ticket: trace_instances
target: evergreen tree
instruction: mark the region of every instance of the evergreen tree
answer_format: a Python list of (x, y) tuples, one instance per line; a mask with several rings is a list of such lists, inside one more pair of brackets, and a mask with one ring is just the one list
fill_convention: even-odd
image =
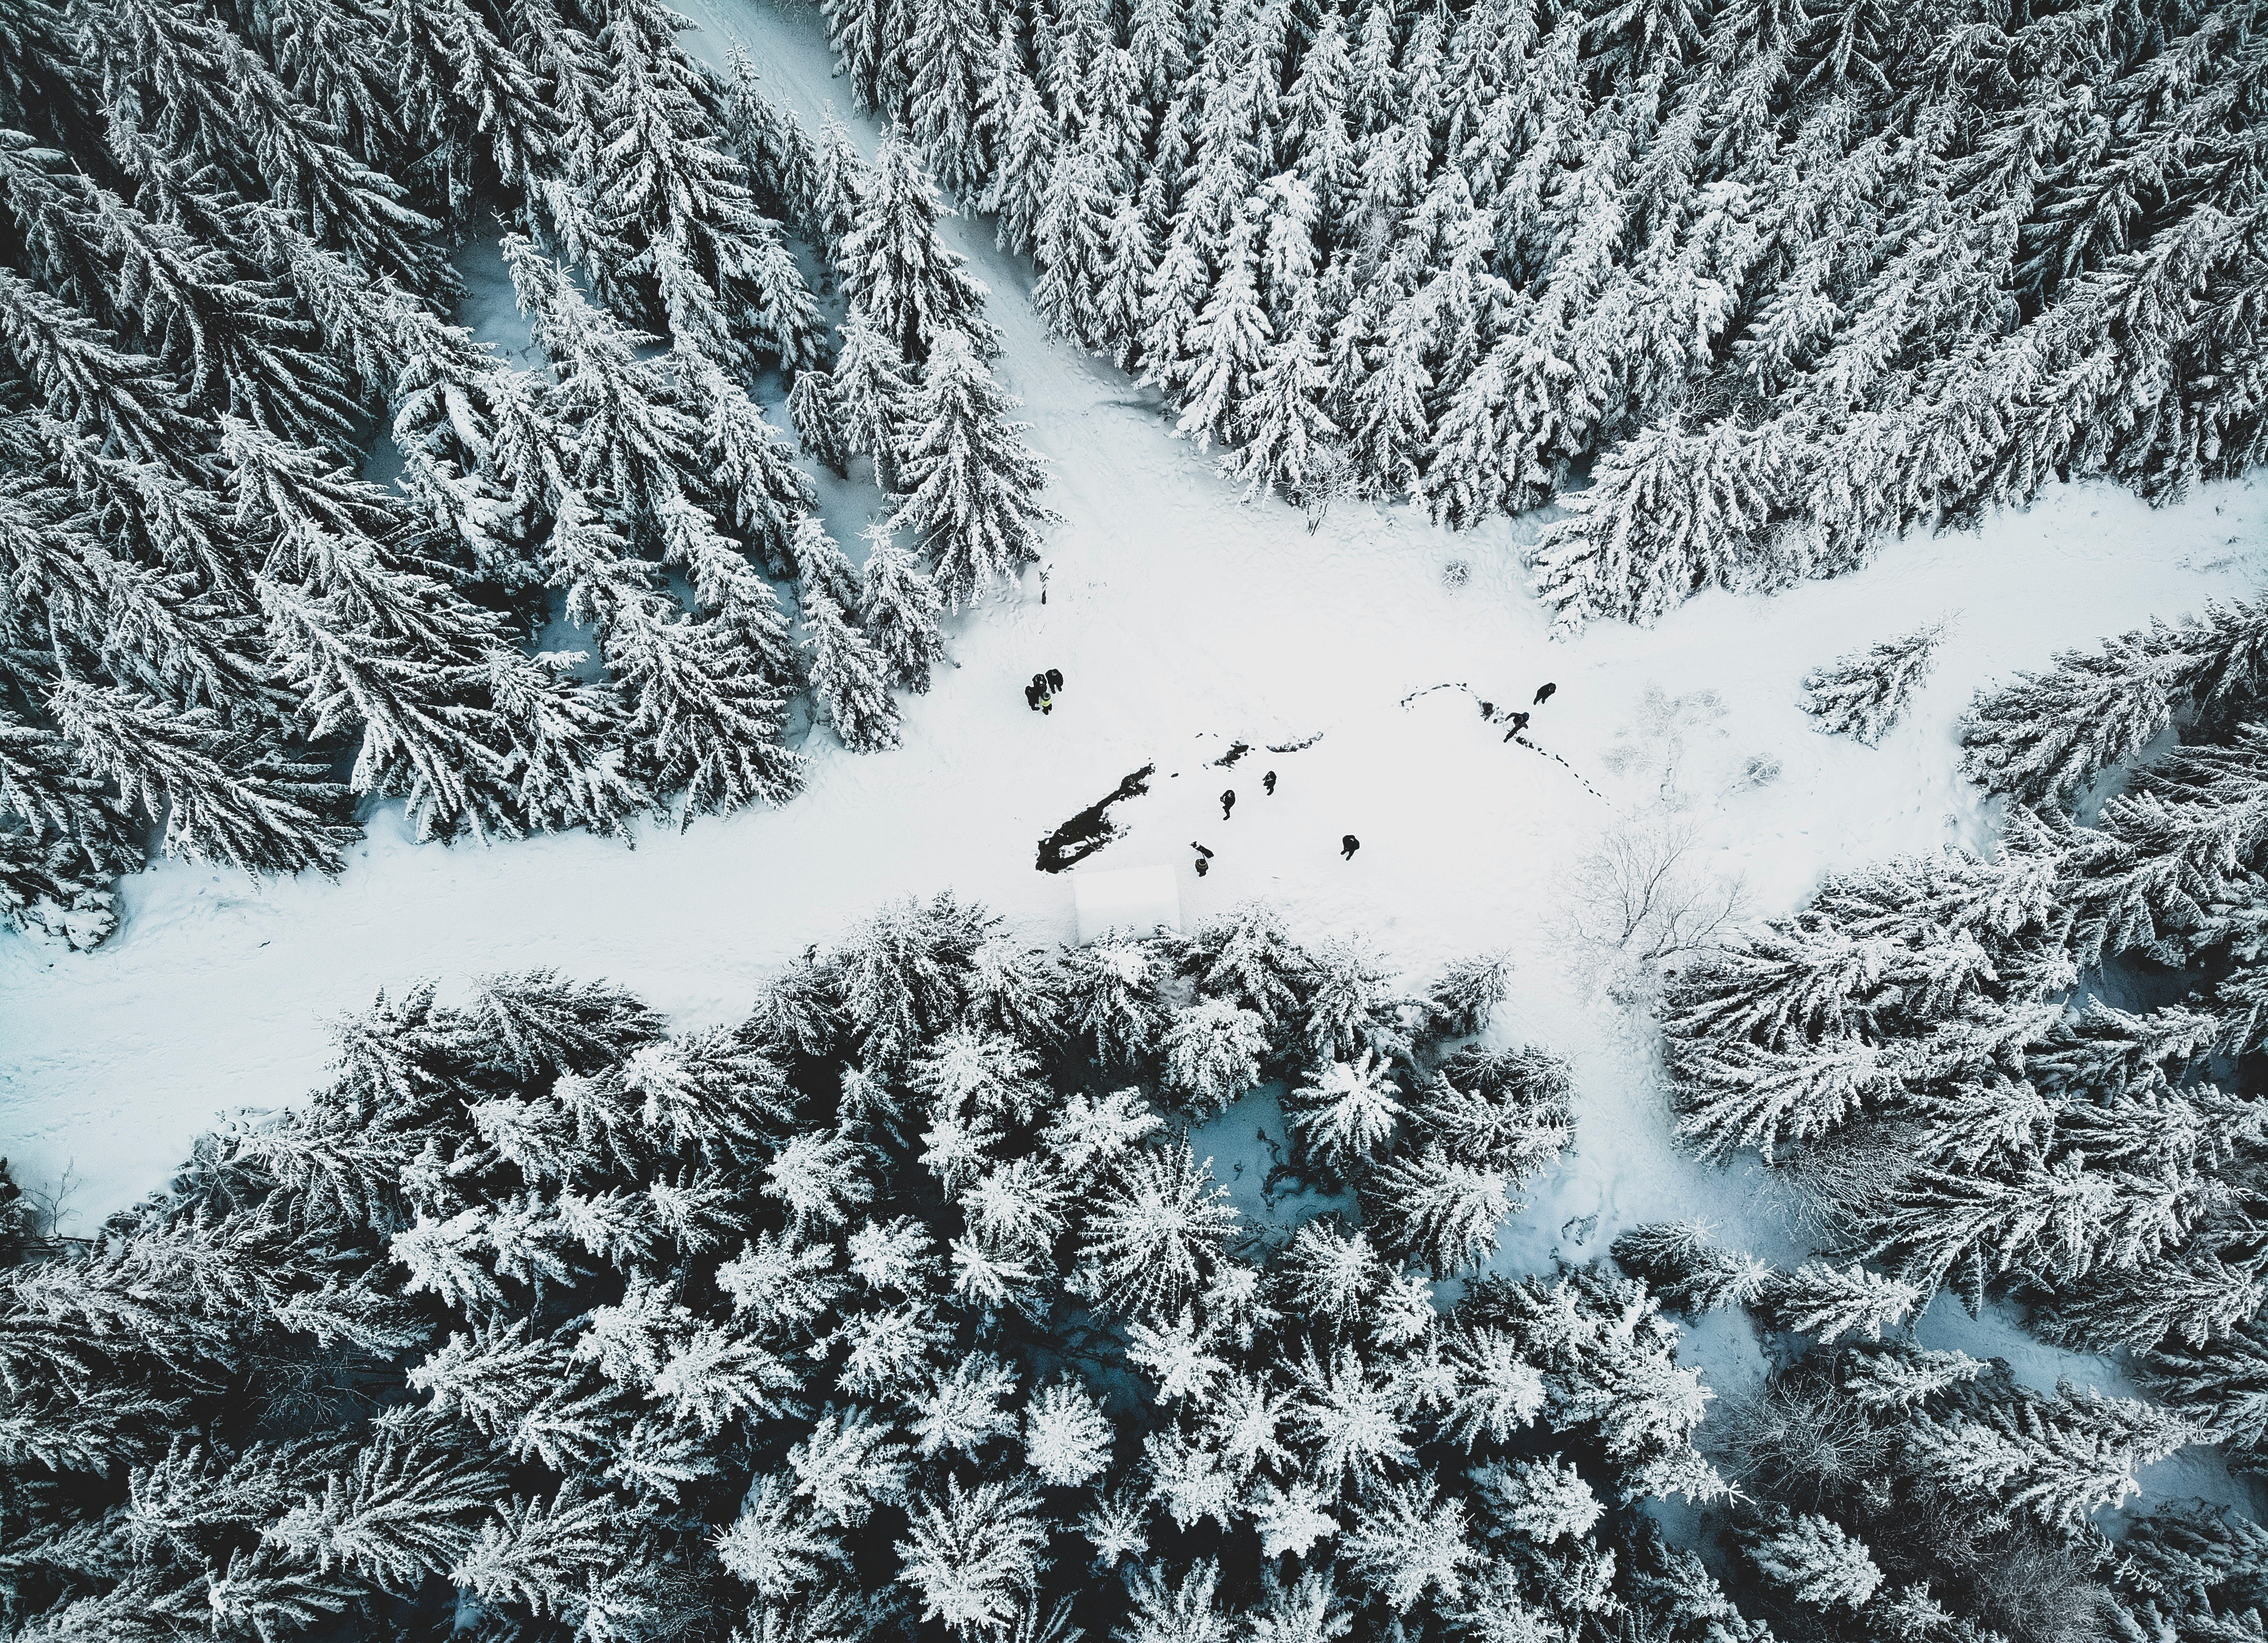
[(1261, 1060), (1270, 1047), (1266, 1025), (1256, 1013), (1220, 1000), (1198, 1002), (1174, 1015), (1161, 1044), (1167, 1081), (1187, 1097), (1201, 1119), (1220, 1111), (1259, 1082)]
[(1314, 282), (1305, 282), (1297, 288), (1281, 331), (1270, 347), (1237, 421), (1245, 443), (1233, 459), (1233, 473), (1247, 481), (1247, 496), (1265, 495), (1279, 488), (1293, 500), (1304, 500), (1329, 466), (1331, 444), (1338, 431), (1322, 408), (1322, 397), (1329, 379), (1323, 365), (1320, 332), (1321, 317)]
[(840, 604), (826, 590), (814, 587), (805, 591), (805, 618), (811, 633), (806, 642), (811, 652), (809, 669), (812, 689), (824, 714), (845, 747), (855, 752), (878, 752), (901, 744), (902, 736), (897, 709), (889, 692), (885, 660), (850, 622)]
[(894, 685), (909, 691), (924, 693), (930, 686), (932, 667), (949, 659), (937, 621), (944, 603), (933, 583), (919, 568), (887, 522), (878, 520), (867, 530), (870, 548), (861, 576), (858, 624), (883, 663)]
[(1863, 1607), (1880, 1589), (1885, 1579), (1867, 1547), (1832, 1521), (1815, 1514), (1791, 1515), (1783, 1509), (1770, 1516), (1742, 1548), (1760, 1575), (1798, 1603), (1820, 1609), (1839, 1606)]
[(801, 760), (779, 742), (785, 703), (745, 649), (716, 621), (693, 621), (655, 594), (624, 599), (604, 628), (604, 654), (625, 703), (635, 767), (653, 791), (685, 793), (685, 817), (736, 810), (758, 801), (784, 804), (802, 785)]
[(944, 244), (939, 228), (940, 211), (932, 186), (910, 143), (895, 133), (885, 141), (859, 204), (857, 224), (843, 239), (840, 265), (845, 297), (906, 360), (925, 361), (941, 334), (953, 332), (985, 354), (997, 350), (997, 339), (983, 315), (986, 289), (968, 272), (965, 260)]
[(914, 414), (917, 391), (910, 373), (896, 347), (854, 309), (845, 317), (841, 349), (830, 376), (828, 387), (843, 450), (873, 459), (877, 484), (886, 491), (900, 488), (903, 448)]
[(1328, 1166), (1343, 1173), (1353, 1163), (1373, 1157), (1385, 1144), (1403, 1109), (1397, 1098), (1399, 1087), (1387, 1075), (1391, 1068), (1366, 1049), (1355, 1062), (1336, 1061), (1322, 1070), (1314, 1082), (1294, 1092), (1292, 1121), (1309, 1148)]
[(2107, 642), (2099, 654), (2066, 653), (2051, 673), (2020, 675), (2016, 682), (1977, 699), (1962, 725), (1963, 772), (1980, 784), (2030, 805), (2065, 801), (2103, 769), (2140, 752), (2171, 724), (2183, 658), (2152, 634), (2138, 634)]
[(230, 862), (246, 872), (295, 872), (311, 866), (335, 877), (342, 868), (341, 848), (356, 833), (340, 816), (345, 790), (324, 779), (321, 766), (292, 761), (228, 729), (210, 708), (178, 711), (122, 688), (103, 690), (66, 682), (49, 693), (48, 707), (87, 773), (117, 784), (122, 803), (164, 823), (165, 853)]
[(842, 407), (829, 370), (811, 367), (797, 373), (788, 400), (788, 409), (802, 454), (845, 478), (852, 452), (842, 420)]
[(1119, 195), (1106, 230), (1101, 275), (1092, 307), (1087, 342), (1097, 351), (1107, 355), (1121, 370), (1128, 367), (1143, 336), (1147, 292), (1157, 262), (1149, 227), (1137, 199), (1131, 194)]
[(908, 419), (901, 483), (905, 495), (890, 526), (913, 532), (929, 552), (939, 587), (951, 604), (959, 605), (992, 579), (1010, 579), (1039, 556), (1036, 535), (1057, 517), (1036, 500), (1044, 481), (1042, 461), (1020, 437), (1026, 425), (1007, 420), (1018, 402), (1001, 391), (969, 342), (955, 331), (938, 334)]
[(703, 452), (709, 458), (711, 483), (729, 501), (731, 524), (769, 562), (784, 563), (794, 519), (816, 507), (816, 494), (810, 481), (789, 462), (783, 440), (740, 385), (713, 370), (688, 372), (706, 406)]
[(1829, 732), (1849, 735), (1874, 747), (1907, 710), (1914, 691), (1931, 666), (1947, 628), (1941, 622), (1874, 644), (1866, 651), (1840, 659), (1806, 676), (1803, 705)]
[(1103, 163), (1089, 143), (1067, 144), (1057, 157), (1035, 229), (1035, 257), (1042, 271), (1032, 300), (1052, 334), (1091, 348), (1108, 344), (1101, 325), (1101, 298), (1110, 253), (1112, 195)]

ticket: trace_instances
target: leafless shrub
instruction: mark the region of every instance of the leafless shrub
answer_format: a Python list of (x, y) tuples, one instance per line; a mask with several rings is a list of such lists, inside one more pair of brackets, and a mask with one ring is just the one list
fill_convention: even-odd
[(1688, 799), (1680, 784), (1685, 759), (1692, 742), (1707, 734), (1721, 738), (1726, 733), (1719, 722), (1728, 712), (1718, 693), (1708, 689), (1672, 696), (1657, 683), (1647, 684), (1632, 722), (1620, 730), (1602, 758), (1608, 768), (1621, 775), (1651, 778), (1664, 805), (1680, 809)]
[(1874, 1478), (1889, 1456), (1890, 1439), (1871, 1425), (1861, 1410), (1823, 1379), (1796, 1374), (1779, 1377), (1754, 1391), (1728, 1398), (1709, 1422), (1707, 1432), (1717, 1439), (1719, 1467), (1731, 1480), (1775, 1499), (1815, 1505), (1845, 1500)]
[(1608, 835), (1599, 849), (1578, 862), (1571, 883), (1570, 915), (1577, 938), (1593, 948), (1615, 950), (1630, 962), (1646, 966), (1705, 946), (1743, 910), (1747, 894), (1742, 878), (1712, 869), (1697, 857), (1698, 830), (1680, 818), (1667, 815), (1619, 826)]
[(1846, 1126), (1811, 1143), (1772, 1172), (1787, 1190), (1786, 1206), (1796, 1223), (1827, 1243), (1845, 1244), (1864, 1241), (1868, 1229), (1878, 1221), (1884, 1207), (1903, 1189), (1916, 1166), (1918, 1136), (1911, 1125), (1890, 1123)]
[(2029, 1528), (2020, 1528), (1985, 1552), (1971, 1579), (1979, 1617), (2017, 1643), (2092, 1643), (2113, 1635), (2108, 1594), (2089, 1576), (2093, 1559), (2070, 1544), (2048, 1539)]

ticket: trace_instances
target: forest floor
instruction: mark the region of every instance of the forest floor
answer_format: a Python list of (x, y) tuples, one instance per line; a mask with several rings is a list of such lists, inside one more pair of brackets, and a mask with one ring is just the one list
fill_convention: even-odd
[[(1577, 1141), (1509, 1228), (1498, 1267), (1517, 1273), (1600, 1253), (1629, 1224), (1694, 1215), (1768, 1258), (1800, 1258), (1804, 1235), (1756, 1172), (1696, 1166), (1671, 1134), (1644, 1020), (1605, 994), (1594, 951), (1569, 930), (1578, 862), (1616, 836), (1685, 828), (1698, 870), (1744, 881), (1752, 913), (1787, 911), (1828, 872), (1954, 842), (1990, 848), (1992, 810), (1956, 774), (1955, 721), (1978, 686), (2107, 634), (2259, 589), (2268, 561), (2268, 485), (2218, 485), (2159, 511), (2107, 487), (2066, 487), (1971, 532), (1889, 544), (1863, 572), (1767, 596), (1705, 595), (1648, 631), (1611, 626), (1554, 642), (1518, 560), (1533, 519), (1451, 536), (1406, 508), (1341, 503), (1315, 532), (1282, 503), (1246, 507), (1123, 374), (1047, 338), (1027, 300), (1030, 275), (976, 222), (947, 224), (989, 284), (1006, 348), (999, 365), (1054, 468), (1051, 576), (966, 612), (951, 628), (955, 666), (908, 708), (902, 751), (859, 758), (813, 734), (809, 790), (787, 808), (644, 830), (633, 848), (576, 833), (495, 847), (415, 843), (394, 805), (379, 810), (342, 878), (259, 882), (174, 862), (125, 881), (119, 933), (90, 956), (0, 935), (0, 1151), (35, 1191), (68, 1185), (66, 1230), (81, 1231), (165, 1179), (195, 1136), (228, 1111), (290, 1103), (321, 1078), (330, 1021), (387, 988), (434, 977), (448, 1000), (475, 974), (544, 965), (622, 983), (689, 1026), (735, 1019), (765, 972), (893, 897), (950, 888), (987, 904), (1037, 942), (1071, 936), (1071, 880), (1035, 869), (1037, 840), (1152, 760), (1149, 793), (1113, 807), (1124, 833), (1088, 866), (1173, 865), (1189, 926), (1250, 897), (1274, 901), (1302, 939), (1364, 934), (1421, 982), (1447, 957), (1501, 948), (1516, 965), (1498, 1036), (1545, 1045), (1575, 1068)], [(1949, 616), (1954, 626), (1912, 715), (1875, 750), (1817, 733), (1795, 702), (1806, 671), (1855, 647)], [(828, 100), (849, 116), (814, 10), (738, 0), (682, 0), (704, 55), (744, 44), (774, 95), (813, 126)], [(2009, 1358), (2027, 1381), (2124, 1385), (2113, 1364), (2046, 1349), (1995, 1315), (1971, 1321), (1944, 1296), (1921, 1321), (1923, 1340)], [(1690, 1345), (1721, 1392), (1755, 1383), (1765, 1362), (1744, 1322), (1719, 1315)], [(471, 256), (468, 322), (517, 352), (526, 342), (492, 256)], [(1222, 1175), (1266, 1173), (1255, 1098), (1206, 1132)], [(2152, 1493), (2226, 1494), (2218, 1462), (2192, 1451), (2152, 1471)], [(1548, 679), (1559, 686), (1518, 746), (1483, 722), (1475, 697), (1519, 708)], [(876, 493), (826, 479), (833, 532), (854, 553)], [(1052, 715), (1028, 712), (1022, 684), (1048, 666), (1067, 675)], [(1192, 840), (1217, 852), (1204, 879), (1190, 871)], [(1240, 739), (1258, 747), (1227, 770), (1211, 764)], [(1321, 733), (1304, 752), (1263, 752)]]

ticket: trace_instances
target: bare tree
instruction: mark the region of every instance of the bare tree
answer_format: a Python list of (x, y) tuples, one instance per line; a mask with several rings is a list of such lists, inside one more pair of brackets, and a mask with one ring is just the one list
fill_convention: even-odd
[(1707, 946), (1726, 924), (1740, 916), (1747, 898), (1742, 878), (1714, 871), (1696, 857), (1699, 830), (1682, 818), (1665, 815), (1622, 825), (1608, 835), (1600, 848), (1577, 863), (1571, 884), (1569, 918), (1576, 938), (1594, 948), (1611, 950), (1645, 968)]

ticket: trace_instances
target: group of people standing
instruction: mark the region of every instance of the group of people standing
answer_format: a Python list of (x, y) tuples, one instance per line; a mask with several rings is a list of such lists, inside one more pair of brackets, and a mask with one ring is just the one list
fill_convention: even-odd
[[(1053, 698), (1064, 689), (1064, 676), (1060, 670), (1049, 669), (1035, 674), (1024, 691), (1029, 708), (1045, 714), (1052, 712)], [(1546, 682), (1535, 691), (1530, 709), (1515, 711), (1500, 717), (1509, 726), (1503, 739), (1508, 743), (1521, 735), (1531, 721), (1534, 708), (1541, 708), (1557, 693), (1557, 682)], [(1193, 840), (1194, 869), (1200, 877), (1207, 876), (1215, 851)], [(1223, 823), (1231, 819), (1237, 800), (1236, 791), (1231, 787), (1219, 795)], [(1349, 862), (1361, 847), (1357, 836), (1349, 832), (1342, 836), (1342, 860)], [(1270, 768), (1261, 778), (1264, 794), (1272, 796), (1278, 786), (1278, 773)], [(1484, 700), (1479, 703), (1484, 719), (1493, 723), (1500, 720), (1494, 703)]]
[[(1192, 840), (1192, 847), (1197, 854), (1193, 866), (1200, 878), (1207, 874), (1214, 851), (1198, 842)], [(1219, 796), (1224, 823), (1231, 818), (1237, 799), (1235, 789), (1228, 788)], [(1351, 833), (1342, 836), (1343, 860), (1350, 860), (1359, 847), (1359, 840)], [(1262, 783), (1264, 794), (1272, 796), (1277, 788), (1278, 774), (1272, 768), (1263, 774)]]
[[(1512, 741), (1525, 730), (1532, 717), (1532, 710), (1520, 710), (1505, 716), (1509, 727), (1503, 739), (1506, 742)], [(1547, 682), (1538, 688), (1533, 700), (1532, 708), (1540, 708), (1557, 693), (1556, 682)], [(1484, 700), (1480, 704), (1484, 718), (1493, 722), (1498, 717), (1494, 703)]]

